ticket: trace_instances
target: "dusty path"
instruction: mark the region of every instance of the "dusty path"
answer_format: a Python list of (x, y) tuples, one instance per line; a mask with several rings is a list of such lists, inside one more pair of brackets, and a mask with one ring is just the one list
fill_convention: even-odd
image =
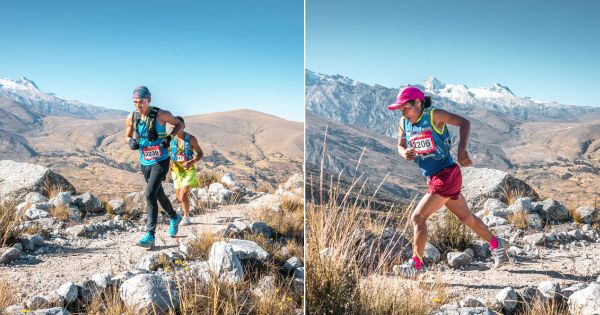
[[(492, 301), (494, 297), (501, 289), (510, 286), (518, 290), (528, 286), (537, 287), (541, 282), (551, 280), (559, 283), (563, 289), (575, 283), (594, 281), (600, 274), (600, 243), (593, 243), (588, 246), (562, 250), (542, 248), (536, 249), (537, 253), (513, 257), (513, 262), (496, 270), (490, 268), (492, 262), (475, 262), (461, 270), (455, 270), (448, 267), (435, 268), (422, 276), (421, 280), (430, 283), (439, 283), (446, 287), (445, 291), (449, 296), (449, 302), (457, 302), (468, 295), (474, 296), (485, 300)], [(411, 280), (407, 280), (394, 276), (374, 276), (369, 279), (391, 288), (409, 285)]]
[[(107, 272), (114, 275), (122, 271), (134, 269), (141, 258), (148, 253), (145, 249), (134, 245), (137, 240), (142, 236), (143, 232), (122, 232), (103, 239), (93, 239), (79, 238), (66, 242), (62, 239), (46, 240), (46, 244), (59, 247), (59, 252), (36, 255), (36, 259), (25, 263), (21, 260), (14, 266), (0, 266), (0, 276), (12, 283), (22, 299), (51, 292), (67, 281), (77, 282), (86, 279), (94, 274)], [(179, 245), (188, 235), (199, 233), (203, 231), (217, 231), (225, 228), (227, 220), (232, 220), (238, 217), (246, 217), (253, 210), (263, 206), (272, 206), (276, 201), (277, 197), (272, 195), (264, 195), (246, 204), (223, 206), (209, 211), (208, 213), (191, 218), (192, 225), (186, 226), (180, 226), (179, 232), (176, 238), (170, 238), (167, 233), (168, 225), (158, 223), (156, 247), (153, 251), (172, 251), (177, 249)]]

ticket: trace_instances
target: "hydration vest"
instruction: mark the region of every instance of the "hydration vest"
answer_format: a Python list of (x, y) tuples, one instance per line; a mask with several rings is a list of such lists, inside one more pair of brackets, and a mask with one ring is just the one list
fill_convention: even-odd
[(420, 118), (413, 124), (403, 117), (401, 119), (401, 124), (404, 131), (408, 148), (414, 148), (416, 153), (414, 160), (420, 167), (424, 176), (430, 176), (454, 164), (450, 151), (451, 145), (451, 138), (448, 130), (444, 124), (441, 131), (437, 129), (433, 121), (433, 113), (435, 108), (428, 107), (424, 109)]
[(134, 139), (147, 138), (150, 142), (154, 141), (158, 139), (158, 134), (156, 128), (156, 117), (160, 108), (156, 107), (150, 107), (150, 111), (147, 116), (146, 123), (148, 125), (147, 132), (143, 135), (140, 134), (138, 130), (138, 126), (140, 122), (141, 118), (141, 114), (137, 111), (132, 111), (132, 124), (135, 131)]
[(172, 139), (170, 145), (170, 152), (171, 160), (174, 162), (181, 162), (183, 161), (178, 161), (178, 153), (180, 154), (184, 153), (183, 154), (185, 158), (185, 161), (191, 160), (193, 157), (193, 152), (191, 148), (190, 141), (191, 135), (185, 132), (184, 137), (184, 150), (182, 153), (178, 151), (178, 140), (175, 138)]

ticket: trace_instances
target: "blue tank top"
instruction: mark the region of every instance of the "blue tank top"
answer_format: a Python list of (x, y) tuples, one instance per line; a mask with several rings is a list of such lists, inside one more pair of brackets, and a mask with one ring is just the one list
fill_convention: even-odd
[(451, 140), (449, 132), (445, 125), (439, 131), (433, 122), (433, 114), (435, 108), (425, 108), (420, 118), (413, 124), (403, 117), (401, 119), (401, 123), (406, 137), (407, 148), (415, 148), (416, 154), (414, 160), (420, 167), (424, 176), (430, 176), (435, 174), (443, 169), (453, 165), (454, 162), (450, 153), (451, 144)]
[(148, 129), (146, 120), (140, 119), (137, 128), (138, 134), (140, 135), (139, 144), (140, 147), (139, 152), (141, 165), (148, 166), (169, 158), (169, 152), (160, 145), (162, 139), (166, 137), (166, 125), (160, 124), (157, 116), (155, 119), (155, 126), (158, 136), (157, 140), (153, 141), (147, 140), (147, 133)]

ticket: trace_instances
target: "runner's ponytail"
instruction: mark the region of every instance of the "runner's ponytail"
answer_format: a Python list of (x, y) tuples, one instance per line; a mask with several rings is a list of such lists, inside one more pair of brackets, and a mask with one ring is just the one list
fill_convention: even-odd
[(431, 97), (429, 96), (425, 96), (424, 107), (425, 108), (430, 107), (431, 105)]

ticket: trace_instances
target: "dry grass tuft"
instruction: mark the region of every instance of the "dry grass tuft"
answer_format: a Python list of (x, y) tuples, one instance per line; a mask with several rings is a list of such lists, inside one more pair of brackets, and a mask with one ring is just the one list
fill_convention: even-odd
[(53, 207), (50, 207), (50, 214), (56, 219), (60, 221), (68, 221), (70, 217), (69, 206), (65, 204), (58, 204)]
[(390, 314), (413, 315), (428, 315), (439, 306), (448, 302), (448, 295), (445, 286), (438, 283), (412, 282), (407, 282), (402, 284), (382, 283), (371, 281), (363, 285), (362, 295), (361, 293), (362, 314)]
[(99, 294), (94, 297), (92, 301), (87, 307), (85, 311), (86, 314), (105, 315), (135, 315), (139, 313), (133, 309), (127, 308), (123, 303), (119, 295), (119, 290), (111, 286), (104, 294)]
[(197, 175), (199, 183), (199, 188), (206, 188), (210, 186), (210, 184), (220, 182), (221, 178), (220, 174), (216, 172), (202, 169), (199, 173), (198, 171)]
[(445, 208), (442, 212), (437, 214), (433, 219), (429, 225), (431, 232), (428, 241), (436, 247), (442, 253), (454, 250), (462, 251), (472, 246), (475, 240), (475, 238), (469, 227), (462, 223), (452, 212)]
[(192, 258), (199, 260), (207, 260), (209, 255), (212, 244), (222, 239), (220, 237), (210, 232), (204, 232), (197, 235), (197, 239), (189, 243), (189, 253)]
[(280, 209), (284, 211), (285, 212), (295, 212), (300, 211), (301, 213), (304, 209), (304, 203), (302, 199), (297, 197), (293, 197), (283, 196), (280, 200)]
[(530, 306), (522, 303), (520, 311), (516, 314), (523, 315), (569, 315), (570, 313), (566, 304), (567, 303), (553, 301), (545, 302), (542, 300), (537, 300)]
[(267, 182), (263, 182), (254, 190), (257, 192), (262, 192), (266, 193), (271, 194), (275, 193), (276, 189), (272, 185)]
[(0, 247), (6, 245), (10, 245), (14, 244), (17, 240), (18, 236), (22, 233), (18, 228), (20, 222), (17, 214), (15, 209), (17, 204), (16, 200), (7, 202), (0, 203)]
[(512, 214), (509, 214), (507, 217), (508, 222), (514, 226), (520, 229), (526, 229), (528, 226), (525, 213), (521, 211), (517, 211)]
[(507, 186), (503, 186), (502, 189), (502, 197), (507, 205), (511, 205), (515, 203), (516, 200), (520, 198), (527, 197), (527, 196), (524, 190), (517, 188), (510, 188)]
[(51, 199), (55, 197), (60, 193), (65, 191), (64, 187), (57, 185), (53, 184), (49, 179), (45, 179), (44, 182), (44, 195)]
[(284, 210), (283, 205), (279, 211), (275, 211), (272, 209), (264, 207), (258, 209), (250, 215), (252, 219), (265, 222), (277, 236), (282, 235), (294, 238), (298, 243), (303, 243), (304, 237), (304, 214), (303, 207), (299, 207), (289, 202), (287, 210)]
[(113, 207), (110, 204), (108, 200), (102, 200), (102, 207), (106, 210), (107, 214), (107, 215), (111, 216), (111, 217), (115, 215)]
[(7, 307), (17, 302), (16, 299), (16, 294), (13, 290), (12, 286), (10, 285), (8, 281), (1, 279), (0, 280), (0, 310), (2, 310)]

